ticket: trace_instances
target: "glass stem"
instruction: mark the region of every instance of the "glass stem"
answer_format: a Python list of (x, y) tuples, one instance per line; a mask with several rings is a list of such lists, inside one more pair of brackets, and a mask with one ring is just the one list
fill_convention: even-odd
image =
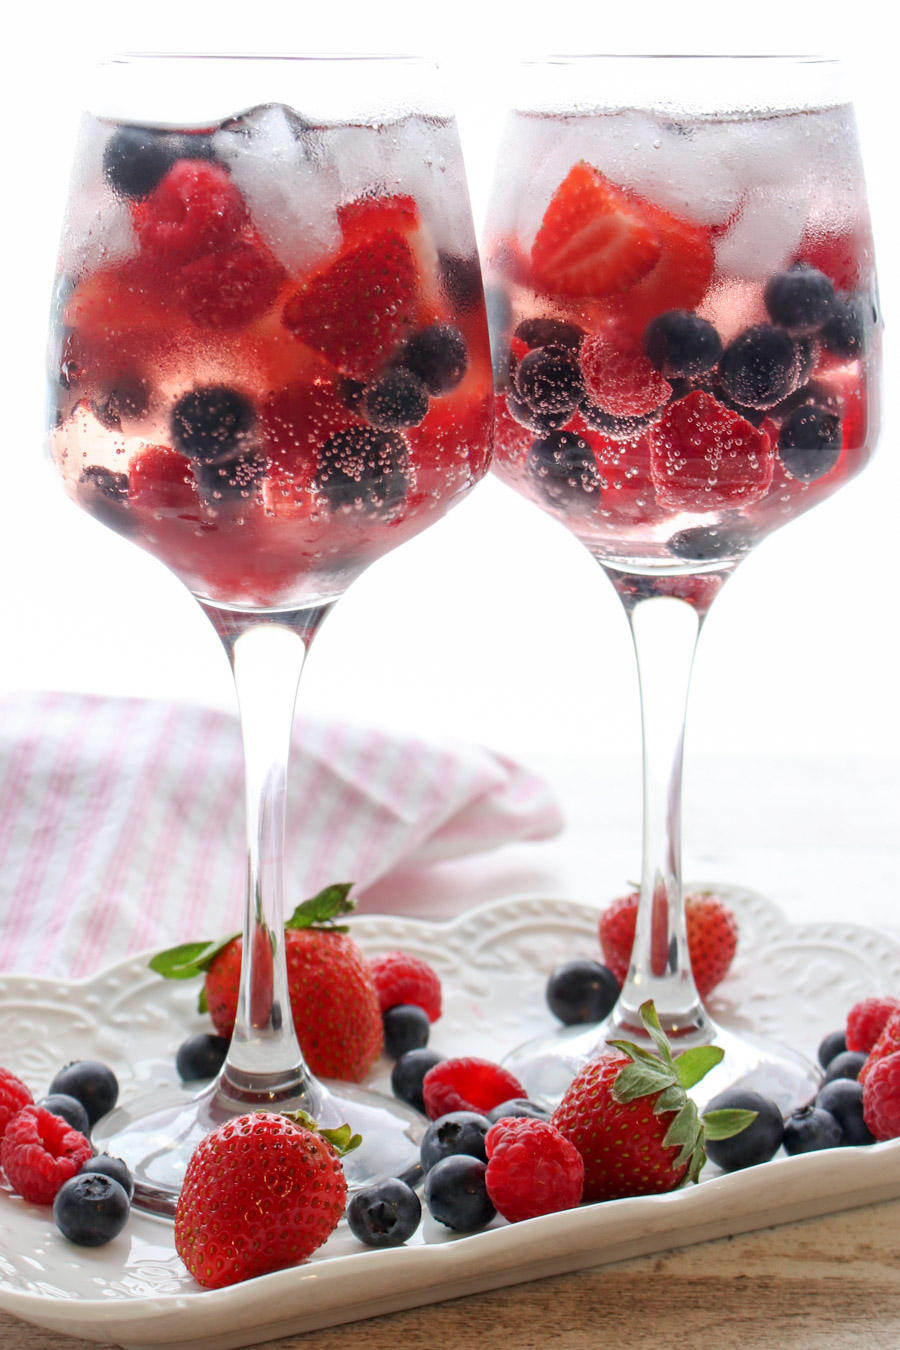
[(630, 1038), (642, 1033), (638, 1007), (652, 997), (664, 1028), (670, 1036), (704, 1040), (712, 1027), (697, 992), (689, 960), (681, 866), (681, 816), (683, 751), (687, 698), (697, 639), (706, 610), (673, 595), (636, 593), (616, 584), (630, 622), (640, 682), (643, 747), (643, 847), (641, 885), (631, 965), (613, 1016), (622, 1033)]
[(315, 1114), (320, 1091), (305, 1064), (294, 1030), (289, 998), (284, 937), (283, 868), (287, 774), (295, 702), (301, 672), (311, 641), (330, 606), (266, 615), (249, 614), (202, 605), (222, 640), (231, 663), (239, 704), (244, 757), (247, 842), (247, 890), (244, 920), (240, 992), (234, 1029), (219, 1091), (230, 1099), (260, 1106), (303, 1094), (308, 1098), (310, 1114)]

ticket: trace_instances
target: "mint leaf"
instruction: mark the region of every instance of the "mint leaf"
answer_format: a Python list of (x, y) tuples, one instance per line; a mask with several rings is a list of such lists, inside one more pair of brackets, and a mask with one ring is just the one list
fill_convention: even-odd
[(169, 979), (188, 979), (200, 974), (209, 968), (216, 955), (232, 942), (240, 934), (232, 934), (215, 942), (204, 941), (182, 944), (158, 953), (151, 958), (149, 965), (153, 971)]
[(718, 1140), (730, 1138), (740, 1133), (750, 1125), (757, 1117), (757, 1112), (745, 1109), (734, 1108), (715, 1110), (704, 1114), (703, 1121), (706, 1137), (712, 1140)]
[(674, 1058), (675, 1071), (679, 1082), (683, 1088), (688, 1089), (697, 1083), (724, 1058), (724, 1052), (721, 1047), (711, 1046), (700, 1046), (686, 1050)]

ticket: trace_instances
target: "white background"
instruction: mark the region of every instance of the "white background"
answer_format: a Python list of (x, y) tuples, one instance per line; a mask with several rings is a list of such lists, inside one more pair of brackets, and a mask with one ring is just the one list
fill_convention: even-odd
[[(689, 754), (899, 755), (897, 676), (897, 523), (900, 500), (893, 316), (900, 314), (897, 250), (896, 54), (870, 3), (798, 5), (795, 18), (782, 0), (734, 6), (640, 3), (613, 14), (611, 1), (540, 0), (489, 9), (490, 0), (424, 0), (421, 4), (336, 0), (317, 14), (315, 4), (143, 3), (136, 7), (117, 2), (18, 7), (19, 35), (3, 51), (4, 139), (2, 386), (4, 443), (0, 689), (63, 688), (170, 697), (232, 707), (230, 676), (217, 640), (187, 592), (160, 564), (85, 517), (65, 499), (42, 460), (43, 358), (46, 316), (75, 115), (93, 57), (114, 50), (417, 51), (443, 59), (454, 92), (479, 224), (490, 177), (501, 67), (519, 55), (558, 51), (797, 51), (844, 55), (855, 70), (857, 99), (887, 319), (885, 427), (878, 456), (859, 480), (763, 544), (732, 578), (707, 623), (695, 669), (688, 742)], [(303, 709), (384, 724), (413, 733), (474, 738), (520, 756), (548, 750), (632, 754), (640, 746), (636, 682), (625, 616), (599, 568), (562, 528), (491, 478), (442, 523), (373, 566), (343, 598), (321, 632), (303, 675)]]

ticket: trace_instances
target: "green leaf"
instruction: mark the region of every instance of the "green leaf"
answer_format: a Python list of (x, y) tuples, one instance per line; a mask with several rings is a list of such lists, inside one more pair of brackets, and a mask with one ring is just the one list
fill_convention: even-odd
[(362, 1135), (352, 1133), (351, 1128), (347, 1123), (335, 1129), (319, 1129), (319, 1134), (331, 1143), (338, 1155), (342, 1157), (359, 1147), (362, 1142)]
[(669, 1111), (679, 1111), (683, 1107), (686, 1097), (684, 1090), (680, 1085), (674, 1083), (661, 1092), (654, 1107), (654, 1113), (659, 1115)]
[(675, 1071), (679, 1082), (683, 1088), (688, 1089), (697, 1083), (724, 1058), (724, 1051), (718, 1046), (700, 1046), (686, 1050), (674, 1058)]
[(623, 1104), (648, 1095), (659, 1092), (671, 1086), (674, 1082), (673, 1075), (658, 1060), (655, 1065), (643, 1062), (630, 1064), (619, 1073), (613, 1086), (612, 1095), (616, 1101)]
[(185, 943), (156, 954), (149, 962), (150, 968), (165, 978), (172, 979), (184, 979), (191, 978), (207, 970), (215, 957), (240, 934), (232, 934), (215, 942), (201, 942)]
[(620, 1051), (636, 1062), (644, 1062), (658, 1066), (661, 1062), (659, 1056), (653, 1051), (629, 1041), (621, 1040), (609, 1040), (606, 1044)]
[(730, 1138), (740, 1133), (750, 1125), (756, 1118), (758, 1113), (751, 1110), (734, 1108), (715, 1110), (704, 1114), (703, 1123), (706, 1137), (712, 1140), (718, 1140)]
[(670, 1046), (667, 1038), (661, 1027), (653, 1000), (646, 1000), (640, 1007), (639, 1011), (643, 1025), (656, 1046), (660, 1056), (665, 1063), (671, 1066), (673, 1062)]
[(199, 992), (197, 1009), (199, 1014), (205, 1014), (209, 1012), (209, 1008), (206, 990), (205, 981)]
[(349, 931), (345, 925), (337, 925), (333, 922), (336, 917), (353, 911), (357, 905), (355, 899), (351, 899), (349, 894), (354, 883), (336, 883), (326, 887), (315, 896), (299, 904), (285, 925), (285, 929), (302, 929), (320, 926), (326, 924), (334, 931), (341, 932)]

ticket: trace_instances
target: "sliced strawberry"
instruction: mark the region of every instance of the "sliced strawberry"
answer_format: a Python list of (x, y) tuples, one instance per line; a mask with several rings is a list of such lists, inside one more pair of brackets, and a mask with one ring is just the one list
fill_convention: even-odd
[(588, 164), (582, 162), (574, 166), (551, 198), (532, 248), (533, 279), (538, 288), (556, 294), (588, 298), (600, 298), (626, 292), (652, 270), (660, 258), (660, 242), (652, 224), (648, 222), (641, 203), (616, 186)]
[(623, 296), (618, 298), (611, 306), (635, 332), (641, 332), (650, 319), (669, 310), (694, 310), (701, 302), (713, 277), (715, 260), (711, 229), (676, 216), (649, 202), (642, 202), (641, 206), (648, 226), (658, 241), (659, 253), (655, 267)]
[(389, 228), (402, 235), (418, 228), (420, 224), (418, 208), (414, 199), (405, 195), (390, 195), (386, 196), (364, 196), (338, 207), (338, 220), (345, 243), (357, 243), (380, 233)]
[(188, 262), (179, 271), (176, 284), (177, 301), (194, 323), (201, 327), (222, 330), (239, 329), (259, 318), (273, 305), (286, 278), (285, 270), (262, 244), (239, 241), (229, 248), (208, 254)]
[(640, 417), (653, 412), (664, 404), (672, 393), (672, 385), (651, 363), (638, 345), (626, 338), (601, 332), (587, 337), (582, 346), (579, 359), (586, 391), (591, 401), (606, 413), (616, 417)]
[(236, 241), (249, 219), (247, 207), (241, 194), (226, 171), (218, 165), (202, 160), (178, 160), (146, 199), (135, 204), (133, 211), (135, 228), (143, 250), (154, 257), (187, 260), (220, 249), (224, 244)]
[(128, 477), (129, 505), (155, 510), (176, 511), (197, 511), (197, 500), (192, 469), (188, 459), (171, 448), (157, 445), (147, 445), (130, 461)]
[(769, 435), (763, 427), (758, 429), (704, 391), (695, 391), (670, 405), (651, 432), (651, 471), (658, 498), (665, 506), (699, 512), (755, 502), (763, 497), (771, 484), (774, 470), (774, 455)]
[(418, 276), (410, 244), (395, 230), (390, 228), (349, 247), (327, 267), (312, 277), (286, 303), (282, 320), (285, 327), (308, 346), (322, 353), (338, 370), (364, 380), (373, 374), (405, 332), (414, 325)]

